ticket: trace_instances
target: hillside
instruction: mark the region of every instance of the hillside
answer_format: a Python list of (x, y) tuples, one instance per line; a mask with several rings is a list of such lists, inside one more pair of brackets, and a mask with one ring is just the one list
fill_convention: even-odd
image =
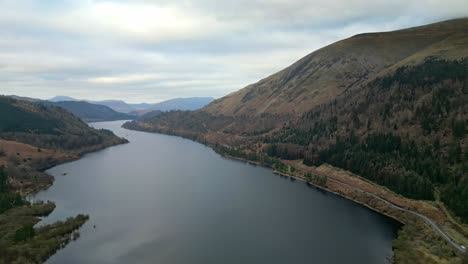
[(275, 159), (288, 160), (300, 160), (307, 165), (318, 165), (326, 163), (351, 171), (409, 198), (429, 200), (441, 199), (449, 209), (464, 221), (468, 222), (468, 155), (468, 30), (468, 19), (458, 19), (392, 32), (361, 34), (335, 43), (314, 52), (285, 69), (243, 89), (219, 99), (197, 111), (181, 111), (162, 114), (158, 116), (125, 124), (126, 128), (179, 135), (201, 141), (228, 155), (267, 163), (273, 166), (279, 166)]
[(53, 103), (56, 106), (62, 107), (87, 122), (108, 121), (118, 120), (133, 119), (133, 116), (123, 113), (118, 112), (114, 110), (109, 107), (102, 105), (89, 103), (84, 101), (61, 101)]
[(440, 58), (456, 58), (468, 55), (467, 38), (468, 19), (459, 19), (408, 29), (390, 32), (361, 34), (329, 45), (310, 54), (283, 70), (229, 95), (215, 101), (203, 110), (212, 114), (235, 115), (259, 115), (263, 113), (293, 113), (298, 114), (303, 113), (321, 104), (328, 102), (344, 92), (349, 91), (395, 67), (417, 63), (426, 57), (433, 56)]
[(14, 99), (6, 97), (0, 97), (0, 139), (11, 140), (28, 144), (42, 148), (47, 148), (66, 151), (72, 153), (78, 154), (91, 151), (125, 141), (115, 136), (111, 131), (97, 130), (91, 128), (80, 119), (61, 107), (45, 105), (41, 103), (33, 103)]
[(134, 111), (130, 113), (132, 114), (139, 115), (143, 115), (150, 112), (155, 111), (159, 111), (164, 112), (176, 110), (197, 110), (207, 105), (212, 102), (215, 98), (207, 97), (193, 97), (189, 98), (176, 98), (160, 102), (152, 105), (145, 109)]

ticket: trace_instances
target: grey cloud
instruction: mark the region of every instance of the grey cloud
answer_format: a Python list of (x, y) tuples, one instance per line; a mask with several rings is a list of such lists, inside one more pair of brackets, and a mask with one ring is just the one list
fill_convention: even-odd
[(0, 93), (48, 98), (60, 93), (81, 98), (94, 97), (98, 99), (123, 99), (135, 102), (148, 100), (157, 101), (173, 97), (196, 96), (222, 96), (281, 69), (310, 52), (340, 39), (364, 32), (392, 30), (468, 15), (468, 5), (462, 0), (434, 1), (399, 0), (391, 1), (336, 1), (296, 0), (220, 1), (210, 0), (188, 1), (38, 1), (29, 0), (20, 1), (0, 1), (0, 8), (5, 11), (0, 18)]

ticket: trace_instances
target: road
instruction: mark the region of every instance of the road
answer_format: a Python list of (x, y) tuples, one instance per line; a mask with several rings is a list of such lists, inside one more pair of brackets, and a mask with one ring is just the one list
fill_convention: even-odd
[[(327, 180), (348, 187), (352, 189), (363, 193), (381, 201), (393, 208), (399, 210), (412, 214), (422, 219), (426, 222), (439, 234), (452, 246), (458, 251), (463, 254), (466, 253), (466, 248), (465, 250), (462, 246), (458, 244), (448, 235), (432, 220), (424, 215), (419, 213), (399, 206), (381, 197), (344, 182), (331, 178), (316, 171), (312, 173), (323, 177), (327, 177)], [(305, 179), (299, 178), (291, 175), (285, 174), (285, 175), (299, 179), (305, 182)], [(284, 173), (279, 173), (282, 174)]]
[(365, 193), (365, 194), (370, 196), (383, 202), (393, 208), (406, 212), (410, 213), (422, 219), (429, 224), (430, 224), (433, 229), (438, 233), (450, 244), (461, 253), (465, 253), (467, 249), (463, 249), (461, 245), (458, 244), (449, 237), (434, 221), (424, 215), (419, 213), (399, 206), (374, 194), (370, 193), (358, 188), (343, 182), (327, 177), (328, 179), (329, 180), (348, 187), (361, 192)]

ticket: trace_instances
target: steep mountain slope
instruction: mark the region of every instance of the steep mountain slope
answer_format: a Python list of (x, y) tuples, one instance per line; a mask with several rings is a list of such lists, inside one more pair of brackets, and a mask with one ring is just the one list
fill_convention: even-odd
[(213, 114), (236, 115), (258, 115), (262, 113), (302, 113), (311, 109), (316, 106), (329, 101), (346, 91), (358, 86), (388, 69), (402, 65), (416, 63), (429, 56), (455, 58), (468, 53), (467, 42), (468, 19), (458, 19), (424, 26), (391, 32), (362, 34), (338, 42), (318, 50), (303, 58), (289, 67), (258, 82), (215, 101), (203, 110)]
[(239, 91), (222, 98), (197, 111), (182, 111), (165, 113), (158, 116), (125, 124), (127, 128), (179, 135), (204, 142), (229, 155), (270, 163), (277, 157), (284, 160), (301, 159), (308, 165), (327, 163), (349, 170), (407, 197), (418, 199), (435, 199), (439, 193), (446, 206), (467, 222), (468, 219), (468, 177), (468, 19), (458, 19), (399, 31), (358, 35), (335, 43), (312, 53), (286, 69)]
[(102, 121), (122, 120), (129, 119), (133, 119), (133, 116), (123, 113), (117, 112), (109, 107), (103, 105), (93, 104), (87, 102), (81, 101), (62, 101), (53, 103), (55, 105), (63, 108), (69, 111), (82, 119), (87, 122)]

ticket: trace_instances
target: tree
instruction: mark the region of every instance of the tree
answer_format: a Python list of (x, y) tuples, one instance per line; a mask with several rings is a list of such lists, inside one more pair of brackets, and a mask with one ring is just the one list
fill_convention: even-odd
[(0, 193), (6, 192), (7, 190), (7, 175), (5, 171), (3, 166), (1, 166), (0, 169)]
[(312, 175), (310, 173), (306, 173), (304, 176), (307, 182), (311, 182), (312, 180)]
[(16, 230), (14, 238), (15, 242), (19, 242), (27, 240), (27, 239), (32, 237), (35, 235), (35, 231), (33, 227), (33, 225), (26, 225), (17, 230)]
[(468, 253), (467, 251), (464, 255), (463, 253), (463, 257), (462, 264), (468, 264)]
[(462, 138), (464, 137), (466, 133), (466, 128), (465, 130), (466, 124), (464, 120), (452, 120), (452, 128), (453, 136), (456, 138)]

